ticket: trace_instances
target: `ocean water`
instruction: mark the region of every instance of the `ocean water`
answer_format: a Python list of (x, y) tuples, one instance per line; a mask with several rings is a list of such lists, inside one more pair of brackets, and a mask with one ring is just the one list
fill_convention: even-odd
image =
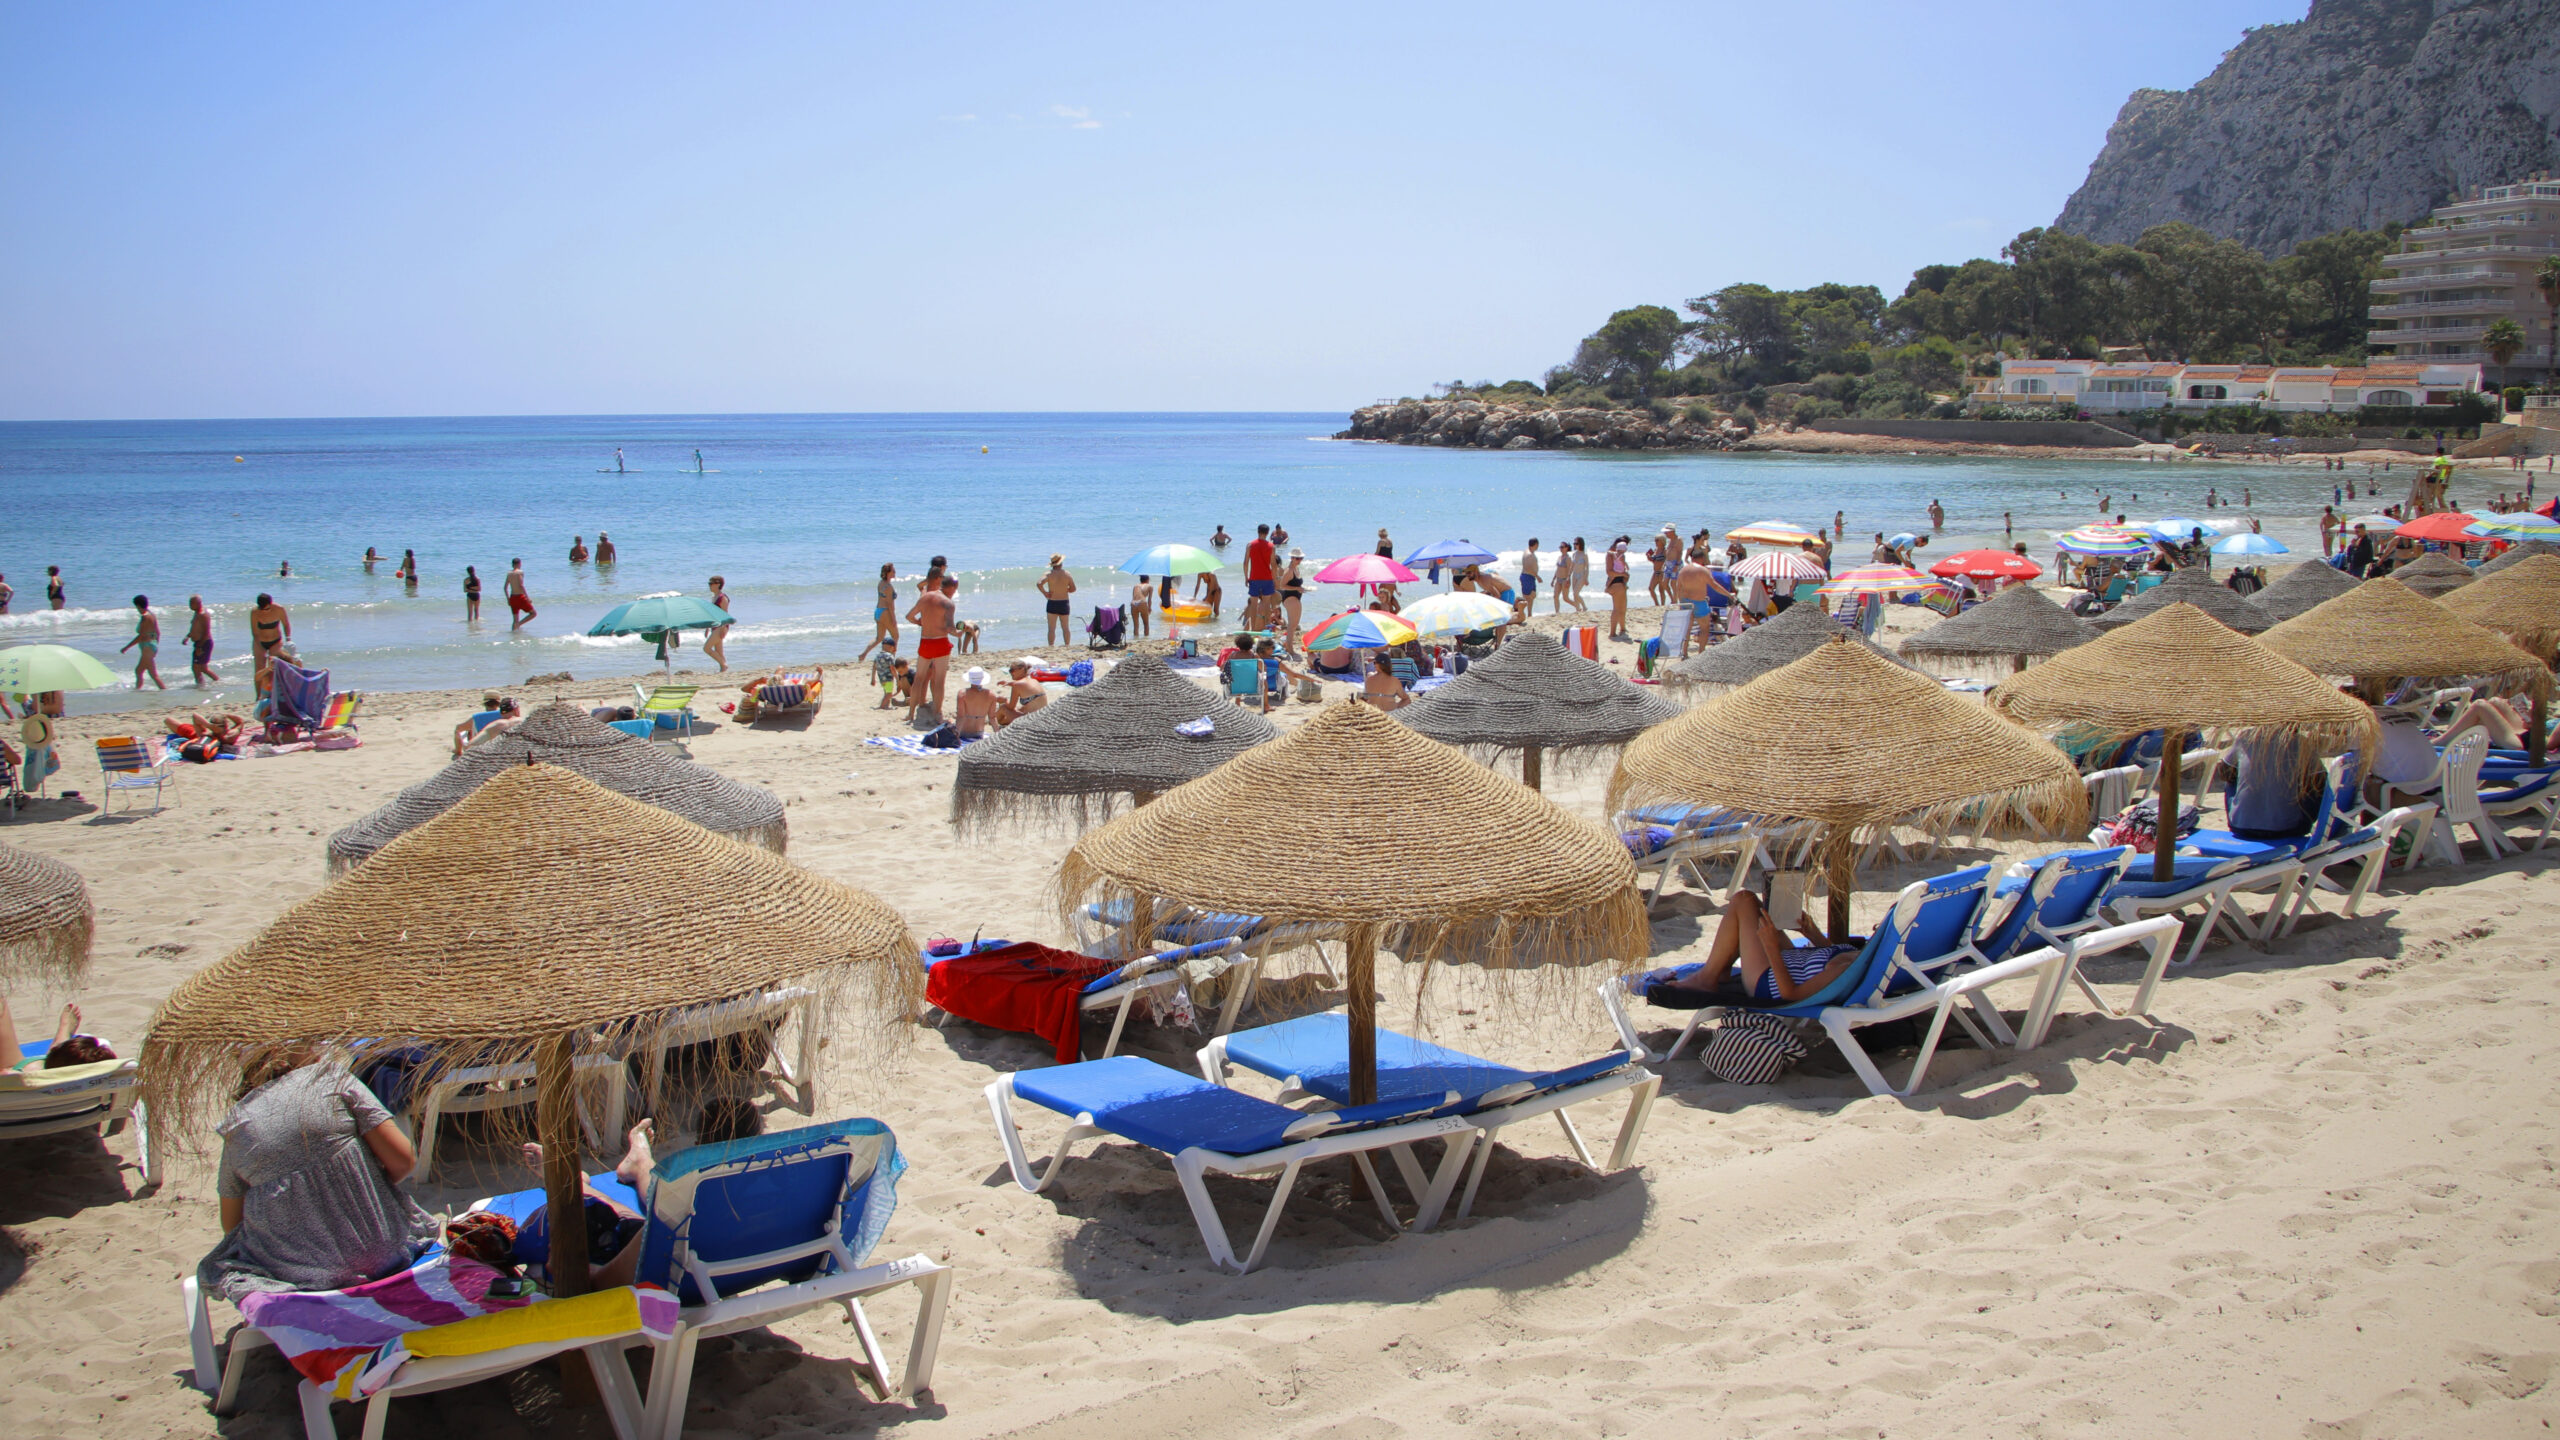
[[(1939, 458), (1482, 452), (1332, 441), (1344, 415), (1180, 413), (468, 418), (0, 424), (0, 573), (16, 591), (0, 645), (52, 640), (88, 649), (130, 680), (131, 596), (147, 593), (165, 628), (160, 668), (181, 703), (237, 703), (247, 686), (247, 613), (263, 590), (289, 608), (300, 653), (346, 688), (393, 690), (518, 685), (533, 673), (620, 674), (648, 667), (650, 646), (583, 634), (613, 604), (656, 592), (704, 593), (707, 576), (724, 575), (738, 620), (728, 642), (731, 668), (848, 659), (868, 641), (879, 565), (920, 577), (930, 555), (948, 555), (988, 649), (1038, 644), (1043, 628), (1034, 582), (1057, 551), (1077, 578), (1076, 634), (1093, 604), (1125, 599), (1132, 579), (1111, 567), (1148, 544), (1234, 535), (1233, 565), (1257, 522), (1282, 522), (1312, 560), (1372, 549), (1383, 525), (1401, 553), (1431, 539), (1466, 538), (1505, 554), (1579, 534), (1597, 551), (1613, 536), (1781, 519), (1811, 526), (1845, 510), (1852, 555), (1874, 531), (1926, 530), (1933, 497), (1949, 517), (1930, 554), (2004, 539), (2004, 519), (2043, 561), (2053, 533), (2095, 519), (2103, 495), (2136, 519), (2201, 512), (2208, 485), (2236, 499), (2244, 485), (2267, 532), (2316, 554), (2316, 518), (2335, 477), (2309, 467)], [(218, 693), (186, 688), (185, 600), (203, 594), (216, 616)], [(509, 628), (501, 579), (521, 555), (540, 616), (520, 632)], [(570, 565), (572, 536), (616, 542), (617, 566)], [(466, 563), (484, 580), (483, 620), (466, 624), (461, 586)], [(63, 567), (68, 608), (45, 609), (46, 566)], [(414, 592), (391, 577), (403, 549), (416, 550), (422, 577)], [(132, 704), (129, 693), (72, 696), (77, 712)], [(1309, 616), (1351, 596), (1347, 587), (1313, 587)], [(368, 544), (389, 557), (369, 575), (359, 562)], [(690, 635), (678, 663), (701, 666)]]

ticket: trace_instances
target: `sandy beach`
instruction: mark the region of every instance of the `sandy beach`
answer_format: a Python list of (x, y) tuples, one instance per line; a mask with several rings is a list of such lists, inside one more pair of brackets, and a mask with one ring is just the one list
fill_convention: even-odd
[[(848, 1370), (856, 1348), (841, 1317), (823, 1311), (703, 1349), (686, 1433), (706, 1437), (873, 1433), (1087, 1437), (1204, 1433), (1286, 1436), (1908, 1435), (2454, 1437), (2543, 1434), (2560, 1415), (2560, 1189), (2556, 1189), (2560, 902), (2542, 854), (2389, 874), (2358, 919), (2324, 910), (2269, 947), (2215, 946), (2161, 989), (2154, 1024), (2067, 1007), (2051, 1041), (2023, 1057), (1949, 1049), (1913, 1103), (1873, 1099), (1823, 1051), (1771, 1088), (1717, 1084), (1690, 1054), (1672, 1063), (1632, 1170), (1590, 1175), (1549, 1125), (1507, 1131), (1470, 1219), (1391, 1238), (1342, 1161), (1306, 1173), (1261, 1271), (1238, 1278), (1210, 1267), (1165, 1161), (1125, 1143), (1094, 1146), (1044, 1195), (1013, 1188), (979, 1091), (995, 1073), (1047, 1062), (1041, 1042), (960, 1023), (917, 1030), (892, 1076), (830, 1068), (818, 1113), (888, 1121), (912, 1166), (880, 1253), (948, 1259), (959, 1277), (933, 1391), (917, 1409), (874, 1402)], [(295, 1435), (290, 1372), (269, 1354), (252, 1365), (238, 1415), (218, 1421), (191, 1387), (177, 1285), (218, 1234), (212, 1179), (201, 1157), (176, 1161), (144, 1195), (130, 1135), (10, 1143), (0, 1218), (0, 1436)], [(47, 801), (0, 827), (0, 838), (77, 866), (99, 908), (87, 1025), (131, 1055), (159, 998), (324, 883), (324, 837), (438, 768), (476, 692), (382, 695), (367, 702), (361, 749), (186, 767), (158, 814)], [(887, 899), (919, 934), (1062, 939), (1046, 890), (1064, 843), (1053, 837), (958, 841), (947, 822), (952, 764), (862, 744), (906, 727), (851, 670), (813, 723), (702, 733), (693, 758), (787, 801), (791, 860)], [(1384, 1014), (1447, 1043), (1516, 1062), (1587, 1059), (1612, 1043), (1598, 1003), (1527, 1035), (1445, 990), (1416, 1014), (1408, 976), (1389, 964)], [(396, 1404), (393, 1436), (605, 1434), (599, 1415), (565, 1413), (544, 1371)], [(461, 1145), (420, 1200), (435, 1210), (534, 1182), (498, 1151)], [(2051, 849), (2021, 842), (1863, 874), (1859, 928), (1907, 881), (1979, 859)], [(1653, 915), (1662, 964), (1703, 950), (1715, 917), (1696, 896), (1673, 897)], [(97, 793), (88, 740), (133, 728), (131, 716), (69, 720), (60, 787)], [(1136, 1024), (1126, 1048), (1187, 1070), (1201, 1034)], [(1605, 770), (1549, 779), (1551, 796), (1598, 822)], [(902, 1291), (870, 1308), (891, 1356), (902, 1356), (914, 1305)], [(1267, 1181), (1213, 1183), (1233, 1226), (1267, 1195)], [(1272, 796), (1272, 823), (1322, 826), (1320, 798)], [(60, 995), (10, 994), (22, 1029), (43, 1030)], [(575, 681), (557, 693), (585, 705), (628, 698), (627, 683)], [(2123, 997), (2132, 959), (2097, 964), (2101, 987)]]

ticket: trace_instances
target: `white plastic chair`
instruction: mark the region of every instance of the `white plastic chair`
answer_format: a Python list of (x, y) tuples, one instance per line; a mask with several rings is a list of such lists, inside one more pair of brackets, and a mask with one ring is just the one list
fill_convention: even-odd
[(2485, 730), (2476, 729), (2465, 732), (2443, 750), (2442, 786), (2438, 796), (2438, 823), (2432, 833), (2447, 864), (2462, 864), (2459, 839), (2452, 827), (2467, 823), (2489, 859), (2504, 856), (2508, 847), (2501, 828), (2483, 809), (2478, 791), (2478, 778), (2490, 740)]

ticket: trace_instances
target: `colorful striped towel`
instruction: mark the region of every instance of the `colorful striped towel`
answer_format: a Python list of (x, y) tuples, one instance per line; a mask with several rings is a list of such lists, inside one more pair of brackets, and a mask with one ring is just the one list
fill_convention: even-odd
[(303, 1378), (345, 1400), (366, 1398), (389, 1382), (409, 1357), (479, 1354), (539, 1342), (586, 1338), (605, 1339), (639, 1330), (660, 1341), (671, 1337), (678, 1309), (676, 1299), (664, 1290), (623, 1287), (537, 1305), (519, 1297), (493, 1298), (486, 1293), (499, 1272), (476, 1261), (437, 1250), (395, 1275), (340, 1291), (264, 1293), (244, 1297), (239, 1306), (243, 1319), (271, 1339)]
[(807, 684), (795, 683), (766, 684), (759, 690), (759, 699), (763, 705), (787, 709), (803, 703), (807, 699), (808, 689)]

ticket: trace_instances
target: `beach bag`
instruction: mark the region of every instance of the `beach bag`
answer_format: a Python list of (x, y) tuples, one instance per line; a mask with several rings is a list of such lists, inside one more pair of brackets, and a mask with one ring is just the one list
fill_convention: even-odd
[(946, 722), (924, 736), (920, 743), (924, 748), (940, 750), (955, 750), (962, 747), (955, 724)]
[(1771, 1084), (1808, 1053), (1808, 1047), (1792, 1026), (1779, 1017), (1747, 1010), (1728, 1010), (1702, 1052), (1702, 1063), (1709, 1074), (1729, 1084), (1760, 1085)]
[[(2109, 828), (2106, 844), (2130, 846), (2137, 854), (2155, 854), (2160, 802), (2156, 798), (2137, 803), (2120, 814)], [(2183, 839), (2195, 833), (2200, 823), (2200, 814), (2194, 807), (2180, 805), (2177, 839)]]
[(1300, 703), (1311, 704), (1321, 704), (1323, 700), (1323, 691), (1320, 683), (1311, 679), (1301, 679), (1297, 685), (1297, 699)]

